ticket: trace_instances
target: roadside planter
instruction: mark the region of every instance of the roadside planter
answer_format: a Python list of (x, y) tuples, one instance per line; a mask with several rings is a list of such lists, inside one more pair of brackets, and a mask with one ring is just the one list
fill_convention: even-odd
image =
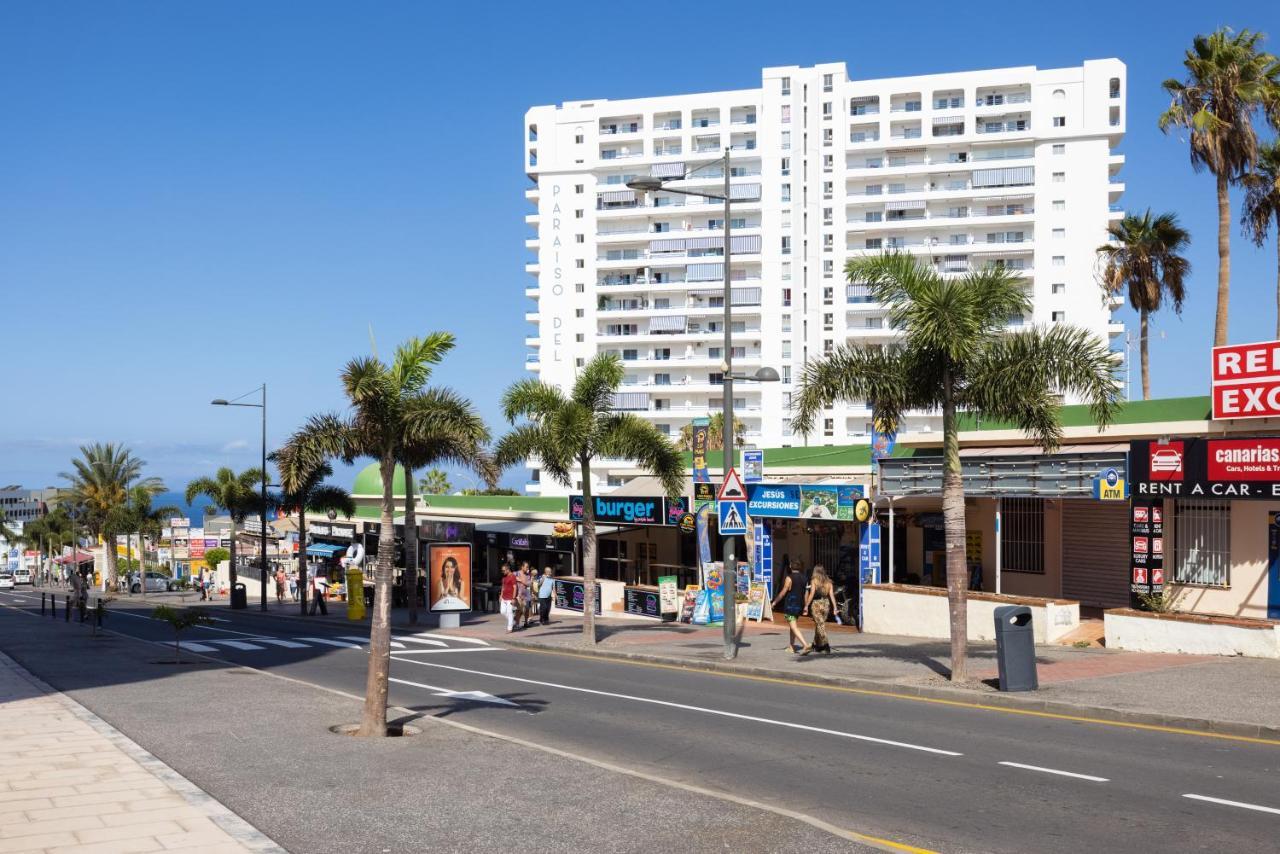
[(1280, 621), (1180, 613), (1156, 613), (1124, 609), (1114, 609), (1104, 612), (1105, 641), (1108, 648), (1148, 652), (1275, 658), (1280, 658)]
[[(950, 637), (948, 601), (945, 589), (893, 584), (889, 585), (868, 585), (863, 588), (863, 632), (943, 639)], [(994, 609), (1008, 605), (1022, 605), (1031, 608), (1035, 643), (1052, 643), (1079, 627), (1079, 603), (1069, 600), (1014, 596), (968, 591), (967, 596), (967, 626), (969, 641), (995, 641)]]

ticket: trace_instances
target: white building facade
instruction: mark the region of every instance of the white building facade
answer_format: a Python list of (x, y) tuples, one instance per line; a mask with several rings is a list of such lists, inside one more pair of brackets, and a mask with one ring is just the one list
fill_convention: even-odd
[[(790, 429), (790, 399), (805, 363), (846, 342), (877, 348), (893, 341), (883, 307), (869, 300), (864, 286), (844, 281), (846, 260), (891, 249), (912, 252), (947, 275), (994, 263), (1022, 270), (1034, 308), (1031, 316), (1011, 319), (1011, 326), (1065, 322), (1085, 327), (1116, 346), (1124, 330), (1111, 316), (1119, 301), (1103, 302), (1095, 274), (1095, 251), (1120, 213), (1122, 155), (1115, 153), (1125, 128), (1125, 65), (1108, 58), (1065, 69), (1014, 68), (875, 80), (850, 80), (844, 63), (763, 69), (760, 88), (618, 101), (578, 101), (531, 108), (525, 115), (524, 168), (529, 177), (531, 274), (527, 368), (543, 380), (568, 389), (582, 364), (602, 351), (622, 357), (627, 381), (614, 402), (674, 436), (694, 417), (719, 411), (722, 404), (723, 204), (667, 192), (638, 195), (625, 187), (634, 175), (678, 176), (731, 150), (732, 216), (731, 262), (735, 372), (771, 366), (783, 376), (780, 384), (735, 384), (735, 412), (745, 426), (747, 445), (847, 444), (870, 440), (871, 414), (865, 402), (837, 405), (807, 439)], [(722, 188), (723, 174), (717, 164), (671, 186), (715, 192)], [(903, 433), (940, 430), (940, 415), (920, 412), (905, 419)], [(621, 482), (601, 460), (595, 488), (605, 491)], [(535, 475), (528, 490), (553, 495), (563, 489)]]

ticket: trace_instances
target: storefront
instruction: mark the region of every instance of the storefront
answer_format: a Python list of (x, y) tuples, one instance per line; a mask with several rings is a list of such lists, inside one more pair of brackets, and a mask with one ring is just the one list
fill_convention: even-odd
[(558, 531), (555, 523), (534, 521), (497, 521), (477, 523), (474, 527), (474, 543), (478, 559), (477, 581), (489, 584), (498, 584), (501, 564), (506, 561), (515, 570), (522, 562), (529, 562), (530, 568), (539, 573), (549, 567), (555, 576), (576, 575), (575, 538), (571, 529), (562, 528)]

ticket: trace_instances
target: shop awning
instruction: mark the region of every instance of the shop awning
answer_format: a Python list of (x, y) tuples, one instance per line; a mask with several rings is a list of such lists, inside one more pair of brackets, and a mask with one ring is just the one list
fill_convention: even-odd
[(340, 552), (344, 552), (348, 546), (326, 543), (313, 543), (307, 547), (306, 554), (310, 556), (331, 557)]
[(53, 562), (58, 565), (64, 565), (70, 563), (76, 564), (90, 562), (94, 560), (94, 556), (90, 553), (80, 551), (72, 555), (66, 555), (55, 558)]
[(552, 536), (555, 530), (554, 523), (538, 521), (505, 520), (500, 521), (476, 523), (476, 532), (491, 532), (513, 534), (518, 534)]

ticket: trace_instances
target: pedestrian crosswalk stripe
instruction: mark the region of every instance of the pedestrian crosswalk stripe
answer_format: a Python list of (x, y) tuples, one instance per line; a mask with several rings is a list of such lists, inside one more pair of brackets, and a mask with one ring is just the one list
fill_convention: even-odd
[(399, 635), (400, 639), (412, 641), (415, 639), (431, 638), (485, 646), (490, 644), (486, 641), (481, 639), (443, 634), (428, 633), (425, 632), (412, 635)]
[(442, 647), (447, 647), (446, 643), (442, 641), (408, 636), (401, 636), (403, 640), (413, 643), (427, 645)]
[(218, 651), (215, 647), (200, 643), (199, 642), (180, 642), (180, 648), (184, 650), (201, 653), (214, 652)]
[(210, 639), (208, 643), (226, 646), (234, 649), (256, 651), (260, 651), (264, 649), (263, 647), (247, 642), (235, 640), (215, 639)]
[(361, 649), (362, 647), (358, 644), (354, 644), (349, 642), (326, 638), (310, 637), (302, 637), (297, 640), (333, 646), (341, 648)]
[(268, 638), (262, 637), (253, 639), (254, 642), (269, 644), (286, 648), (307, 648), (308, 644), (299, 643), (289, 640), (274, 638)]
[[(349, 640), (358, 643), (362, 645), (367, 644), (369, 639), (355, 636), (339, 636), (339, 639)], [(390, 642), (391, 647), (404, 648), (404, 644), (398, 642), (392, 639)]]

